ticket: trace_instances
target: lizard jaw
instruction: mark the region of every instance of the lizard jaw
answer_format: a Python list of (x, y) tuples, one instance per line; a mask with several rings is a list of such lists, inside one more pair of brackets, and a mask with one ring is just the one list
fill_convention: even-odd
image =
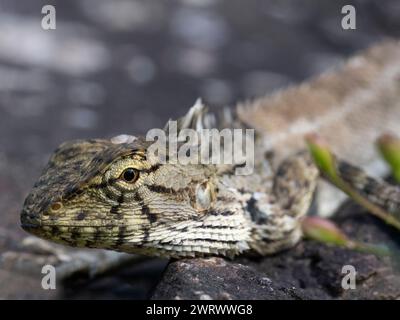
[(40, 221), (39, 221), (36, 219), (31, 217), (29, 213), (25, 210), (23, 210), (21, 214), (21, 227), (26, 231), (29, 233), (36, 235), (38, 235), (41, 225), (40, 226)]

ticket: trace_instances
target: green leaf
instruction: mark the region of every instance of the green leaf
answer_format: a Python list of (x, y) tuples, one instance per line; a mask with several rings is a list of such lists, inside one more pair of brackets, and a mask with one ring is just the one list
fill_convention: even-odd
[(313, 217), (305, 217), (302, 222), (302, 226), (303, 230), (305, 236), (311, 239), (327, 244), (332, 244), (340, 246), (345, 246), (349, 245), (349, 241), (345, 235), (341, 231), (333, 222), (323, 218), (319, 217), (311, 216)]
[(331, 183), (344, 192), (356, 202), (368, 210), (368, 211), (399, 230), (400, 230), (400, 221), (398, 220), (380, 207), (370, 201), (360, 194), (340, 177), (336, 170), (336, 161), (334, 156), (331, 152), (329, 147), (317, 134), (312, 134), (307, 136), (306, 137), (306, 141), (309, 147), (310, 152), (315, 162), (322, 174), (324, 174)]
[(400, 183), (400, 139), (394, 136), (395, 135), (385, 134), (380, 137), (377, 141), (377, 146), (380, 152), (385, 160), (390, 166), (394, 176), (396, 180)]
[(393, 253), (384, 245), (369, 244), (363, 243), (356, 241), (351, 240), (330, 220), (319, 217), (313, 216), (311, 217), (305, 217), (302, 222), (302, 226), (303, 232), (306, 237), (315, 241), (330, 245), (334, 245), (351, 249), (362, 252), (373, 254), (380, 256), (385, 256)]
[(333, 156), (331, 153), (329, 148), (322, 139), (320, 139), (318, 135), (314, 134), (306, 135), (306, 141), (308, 145), (311, 154), (316, 164), (320, 170), (324, 173), (331, 179), (335, 180), (338, 178), (336, 172), (335, 165), (335, 161)]

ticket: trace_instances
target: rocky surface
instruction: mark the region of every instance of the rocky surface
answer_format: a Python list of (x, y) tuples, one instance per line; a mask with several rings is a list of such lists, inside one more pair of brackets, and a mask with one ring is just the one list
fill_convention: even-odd
[[(1, 0), (0, 5), (0, 276), (0, 298), (110, 298), (145, 299), (157, 283), (165, 267), (166, 261), (156, 259), (134, 263), (93, 278), (84, 271), (79, 278), (61, 283), (54, 292), (41, 290), (41, 266), (46, 262), (59, 263), (60, 256), (36, 251), (22, 243), (27, 234), (19, 228), (19, 214), (23, 201), (52, 151), (63, 141), (80, 138), (108, 138), (122, 133), (140, 134), (151, 128), (162, 127), (167, 119), (181, 115), (200, 96), (214, 108), (267, 93), (321, 72), (338, 63), (351, 54), (385, 37), (400, 36), (399, 20), (400, 8), (398, 0), (366, 0), (352, 1), (357, 9), (357, 29), (352, 31), (340, 29), (341, 9), (349, 1), (313, 0), (283, 1), (247, 0), (245, 7), (242, 0), (117, 0), (25, 1)], [(57, 30), (45, 31), (40, 27), (41, 9), (44, 4), (55, 4), (57, 12)], [(281, 258), (239, 262), (248, 265), (248, 272), (272, 278), (269, 271), (258, 269)], [(86, 257), (81, 262), (97, 255), (80, 252), (72, 254)], [(288, 276), (289, 282), (299, 288), (300, 284)], [(166, 274), (176, 265), (171, 264)], [(228, 266), (238, 266), (226, 261)], [(274, 288), (282, 286), (274, 282)]]
[[(394, 257), (381, 257), (371, 254), (362, 253), (342, 248), (328, 246), (311, 241), (303, 241), (295, 248), (281, 254), (260, 259), (240, 258), (233, 261), (220, 258), (192, 259), (171, 262), (152, 296), (152, 299), (297, 299), (400, 299), (400, 236), (395, 231), (354, 205), (348, 205), (338, 213), (337, 221), (351, 238), (370, 243), (383, 243), (393, 250)], [(356, 289), (344, 290), (341, 284), (343, 276), (341, 268), (345, 265), (353, 265), (356, 271)]]

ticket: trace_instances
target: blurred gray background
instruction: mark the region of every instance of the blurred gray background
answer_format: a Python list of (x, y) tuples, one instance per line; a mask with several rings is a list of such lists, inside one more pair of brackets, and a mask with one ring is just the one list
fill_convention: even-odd
[[(76, 0), (72, 1), (0, 0), (0, 245), (0, 253), (19, 251), (19, 241), (26, 235), (19, 227), (19, 211), (26, 195), (52, 151), (63, 141), (78, 138), (98, 137), (107, 138), (121, 133), (140, 134), (151, 128), (163, 126), (166, 121), (182, 114), (200, 97), (215, 109), (225, 105), (234, 105), (236, 101), (259, 96), (301, 81), (339, 63), (352, 53), (386, 37), (398, 37), (400, 33), (400, 0), (365, 0), (361, 1), (303, 0), (284, 1), (246, 0), (177, 0), (173, 1), (137, 0)], [(88, 297), (145, 298), (162, 266), (158, 266), (122, 273), (87, 286), (77, 294), (74, 290), (66, 291), (66, 298)], [(0, 258), (0, 297), (28, 298), (32, 296), (23, 285), (13, 284), (1, 274), (1, 269), (6, 267), (5, 258)], [(46, 4), (55, 5), (57, 15), (57, 29), (46, 31), (41, 28), (41, 7)], [(357, 30), (343, 30), (341, 26), (341, 7), (347, 4), (353, 4), (357, 11)]]

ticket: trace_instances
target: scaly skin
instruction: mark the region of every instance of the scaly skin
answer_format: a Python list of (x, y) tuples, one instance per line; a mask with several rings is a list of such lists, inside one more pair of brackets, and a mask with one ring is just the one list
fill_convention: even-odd
[[(85, 140), (65, 143), (58, 148), (25, 202), (20, 221), (24, 229), (40, 237), (78, 247), (102, 248), (126, 252), (176, 257), (214, 255), (233, 256), (247, 250), (253, 250), (264, 256), (294, 246), (301, 238), (300, 222), (310, 206), (317, 183), (318, 171), (300, 142), (304, 132), (291, 135), (280, 112), (286, 108), (271, 109), (268, 101), (288, 102), (296, 93), (300, 101), (310, 86), (304, 85), (296, 89), (289, 89), (287, 93), (254, 102), (251, 106), (239, 106), (237, 114), (231, 119), (222, 119), (221, 125), (235, 127), (245, 124), (258, 128), (258, 134), (255, 173), (249, 176), (236, 176), (232, 167), (227, 166), (162, 163), (148, 151), (149, 143), (140, 138), (128, 143), (114, 143), (108, 140)], [(337, 130), (336, 140), (332, 134), (326, 140), (342, 153), (352, 147), (356, 149), (364, 135), (367, 141), (382, 128), (384, 120), (390, 126), (400, 118), (399, 104), (393, 98), (392, 81), (383, 86), (376, 79), (380, 66), (385, 81), (400, 71), (397, 67), (389, 74), (381, 57), (394, 59), (393, 52), (400, 52), (399, 44), (382, 45), (384, 49), (374, 49), (359, 59), (369, 73), (361, 74), (353, 59), (343, 71), (322, 77), (310, 84), (314, 89), (309, 94), (309, 104), (305, 103), (302, 114), (296, 105), (291, 112), (287, 112), (287, 123), (314, 119), (316, 127), (326, 136), (329, 128)], [(337, 99), (346, 112), (334, 113), (335, 105), (325, 91), (341, 76), (356, 68), (350, 82), (357, 94), (381, 86), (379, 94), (386, 93), (386, 105), (378, 110), (379, 118), (363, 120), (365, 115), (355, 116), (370, 109), (371, 101), (354, 102), (347, 87), (337, 89)], [(365, 175), (361, 169), (347, 170), (344, 164), (339, 172), (347, 182), (377, 204), (386, 209), (388, 194), (399, 200), (399, 190), (381, 192), (390, 188), (383, 182), (371, 179), (382, 197), (364, 186), (372, 185), (359, 178)], [(202, 107), (196, 106), (181, 121), (182, 128), (210, 127)], [(289, 133), (277, 132), (273, 125), (280, 124)], [(276, 156), (266, 158), (264, 153), (272, 148)], [(270, 127), (259, 128), (261, 121), (270, 121)], [(356, 135), (349, 133), (353, 121)], [(361, 164), (361, 155), (357, 153), (356, 164)], [(376, 160), (368, 152), (367, 161)], [(320, 110), (315, 105), (316, 101), (321, 104)]]
[[(293, 158), (282, 165), (280, 175), (270, 182), (271, 177), (261, 173), (256, 176), (234, 176), (232, 168), (220, 168), (214, 165), (200, 165), (160, 164), (157, 157), (152, 157), (146, 152), (148, 143), (139, 139), (132, 143), (116, 144), (104, 140), (82, 141), (65, 143), (55, 152), (43, 174), (26, 200), (22, 216), (22, 226), (38, 236), (74, 246), (102, 248), (153, 255), (176, 256), (190, 256), (210, 254), (231, 256), (252, 248), (263, 254), (277, 251), (297, 243), (300, 237), (298, 218), (306, 213), (310, 201), (303, 198), (311, 199), (317, 171), (306, 157)], [(307, 188), (298, 186), (298, 193), (285, 183), (289, 175), (301, 175)], [(292, 194), (298, 197), (290, 203), (279, 203), (280, 194)], [(134, 170), (136, 176), (131, 183), (124, 180), (124, 174), (130, 167)]]

